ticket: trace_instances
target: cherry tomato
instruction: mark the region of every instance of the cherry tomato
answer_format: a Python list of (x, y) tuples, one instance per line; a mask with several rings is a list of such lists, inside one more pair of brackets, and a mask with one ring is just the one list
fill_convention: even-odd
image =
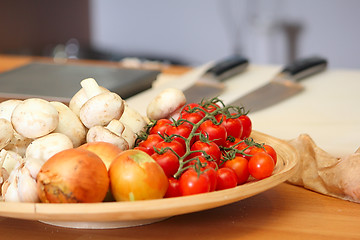
[(217, 178), (217, 172), (214, 167), (212, 167), (209, 165), (207, 166), (202, 169), (204, 172), (204, 174), (208, 175), (210, 182), (210, 189), (209, 191), (211, 192), (216, 190)]
[(136, 150), (140, 150), (148, 154), (148, 155), (152, 155), (154, 151), (153, 149), (149, 149), (145, 147), (139, 146), (133, 148)]
[(217, 171), (217, 177), (216, 190), (221, 190), (236, 187), (237, 185), (237, 178), (236, 174), (232, 169), (225, 167), (221, 168), (220, 167)]
[(190, 168), (184, 172), (180, 177), (179, 181), (180, 187), (181, 192), (183, 196), (209, 192), (210, 190), (211, 185), (210, 180), (207, 174), (203, 173), (202, 172), (199, 176), (198, 173), (192, 168)]
[(245, 183), (248, 179), (250, 174), (249, 175), (248, 165), (248, 161), (246, 158), (238, 156), (237, 156), (233, 159), (229, 160), (224, 163), (224, 167), (226, 167), (230, 168), (236, 173), (237, 179), (237, 185)]
[(242, 115), (238, 118), (241, 122), (243, 127), (243, 131), (241, 136), (239, 137), (242, 139), (248, 138), (250, 136), (252, 129), (252, 123), (250, 119), (247, 115)]
[(179, 160), (178, 158), (173, 152), (169, 151), (165, 151), (165, 152), (160, 154), (155, 152), (155, 153), (150, 156), (162, 167), (162, 168), (167, 177), (170, 177), (174, 175), (178, 170), (180, 163), (179, 165)]
[[(189, 113), (190, 112), (184, 112), (186, 113), (182, 113), (179, 118), (180, 119), (187, 120), (183, 123), (186, 123), (191, 126), (192, 129), (193, 125), (191, 123), (195, 124), (199, 122), (199, 121), (203, 119), (204, 116), (201, 114), (197, 112), (193, 112)], [(185, 122), (188, 121), (192, 123)]]
[(211, 113), (220, 108), (219, 104), (214, 103), (210, 103), (212, 104), (209, 104), (202, 107), (209, 113)]
[(152, 128), (151, 128), (149, 133), (152, 134), (159, 134), (164, 135), (165, 131), (170, 125), (172, 123), (171, 120), (167, 119), (161, 119), (159, 120), (158, 120)]
[(247, 159), (248, 159), (251, 157), (247, 155), (250, 155), (250, 152), (253, 147), (254, 149), (254, 146), (250, 146), (249, 148), (249, 145), (248, 145), (243, 141), (241, 142), (240, 143), (236, 145), (236, 149), (241, 150), (239, 151), (243, 151), (244, 154), (248, 154), (246, 155), (238, 154), (236, 155), (242, 156)]
[[(181, 124), (177, 126), (170, 125), (165, 132), (168, 136), (175, 135), (180, 135), (178, 136), (174, 136), (172, 139), (177, 141), (181, 143), (184, 147), (185, 148), (186, 146), (184, 138), (188, 138), (192, 130), (192, 127), (188, 127), (190, 126), (186, 124)], [(184, 137), (182, 138), (180, 137)]]
[(221, 125), (218, 125), (214, 124), (211, 120), (207, 120), (200, 124), (200, 125), (198, 129), (198, 132), (208, 136), (209, 140), (211, 140), (215, 142), (218, 146), (222, 146), (225, 144), (227, 137), (227, 133), (225, 127)]
[(177, 197), (181, 196), (181, 192), (180, 187), (179, 180), (172, 177), (168, 179), (169, 183), (169, 185), (166, 193), (164, 197), (167, 198), (173, 197)]
[(228, 137), (225, 143), (224, 147), (230, 148), (234, 146), (235, 144), (236, 146), (237, 148), (237, 144), (241, 141), (243, 141), (239, 138)]
[(185, 153), (185, 149), (183, 145), (179, 142), (177, 140), (173, 140), (169, 142), (165, 141), (160, 142), (155, 145), (155, 148), (159, 150), (167, 148), (170, 148), (180, 156), (180, 157), (184, 155)]
[(200, 160), (201, 165), (206, 167), (207, 166), (211, 167), (215, 169), (217, 169), (217, 165), (218, 166), (216, 162), (215, 161), (211, 161), (207, 160), (204, 156), (200, 155), (196, 156), (195, 158), (195, 156), (191, 157), (187, 157), (187, 161), (188, 160), (192, 158), (194, 158), (194, 159), (190, 161), (186, 164), (187, 166), (192, 165), (198, 164)]
[(262, 179), (269, 177), (272, 173), (274, 169), (275, 163), (274, 165), (274, 161), (270, 155), (264, 152), (258, 152), (251, 157), (249, 161), (249, 165), (248, 166), (250, 175), (259, 180)]
[(242, 134), (243, 130), (242, 124), (239, 118), (228, 118), (224, 115), (223, 114), (219, 114), (216, 116), (216, 120), (220, 122), (221, 121), (222, 121), (221, 125), (224, 126), (227, 132), (227, 137), (231, 136), (235, 138), (240, 138)]
[(253, 155), (258, 152), (265, 152), (269, 154), (273, 159), (274, 160), (274, 164), (276, 164), (277, 160), (277, 154), (273, 147), (272, 147), (269, 145), (265, 144), (264, 146), (263, 144), (264, 149), (262, 148), (254, 147), (250, 150), (250, 154)]
[(143, 141), (138, 144), (138, 147), (143, 147), (147, 149), (148, 149), (148, 154), (151, 155), (154, 153), (154, 146), (161, 142), (165, 141), (164, 140), (162, 137), (157, 134), (152, 134), (148, 135), (147, 139)]
[(186, 164), (188, 165), (186, 166), (198, 164), (199, 160), (202, 166), (200, 169), (202, 171), (208, 175), (210, 182), (210, 191), (214, 191), (216, 187), (216, 182), (217, 178), (216, 174), (217, 174), (215, 169), (219, 168), (217, 166), (217, 164), (213, 161), (208, 161), (205, 157), (201, 156), (197, 156), (197, 159), (195, 159)]
[(205, 111), (204, 113), (205, 109), (201, 106), (199, 105), (201, 104), (194, 103), (190, 103), (186, 105), (185, 105), (183, 109), (181, 110), (180, 114), (181, 116), (186, 113), (197, 113), (203, 117), (205, 116)]
[(221, 155), (221, 151), (217, 144), (214, 142), (203, 142), (199, 140), (194, 142), (190, 149), (190, 151), (205, 151), (203, 152), (195, 152), (190, 154), (190, 159), (191, 157), (200, 156), (198, 155), (204, 156), (204, 152), (209, 155), (212, 159), (218, 163), (219, 163)]

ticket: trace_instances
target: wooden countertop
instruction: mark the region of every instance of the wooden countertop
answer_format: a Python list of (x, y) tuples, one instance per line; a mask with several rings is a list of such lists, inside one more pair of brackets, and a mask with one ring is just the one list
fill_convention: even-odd
[[(358, 204), (322, 195), (287, 183), (283, 183), (274, 188), (260, 194), (226, 206), (199, 212), (172, 217), (163, 221), (143, 226), (127, 228), (106, 230), (84, 230), (70, 229), (52, 226), (40, 222), (0, 217), (0, 239), (122, 239), (138, 239), (142, 238), (151, 239), (360, 239), (360, 205)], [(39, 58), (25, 57), (20, 57), (0, 55), (0, 71), (6, 71)], [(172, 74), (178, 74), (188, 71), (186, 67), (170, 67), (163, 71)], [(102, 63), (98, 64), (116, 64), (114, 63)]]

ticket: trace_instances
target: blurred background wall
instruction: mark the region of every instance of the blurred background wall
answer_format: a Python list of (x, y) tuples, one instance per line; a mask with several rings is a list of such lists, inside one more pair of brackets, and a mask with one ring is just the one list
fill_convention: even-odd
[(244, 54), (255, 64), (284, 64), (298, 57), (313, 55), (323, 55), (329, 59), (330, 67), (343, 68), (360, 68), (360, 46), (360, 31), (358, 30), (360, 1), (356, 0), (208, 0), (184, 1), (158, 0), (76, 0), (55, 0), (51, 1), (41, 0), (28, 1), (24, 0), (2, 0), (0, 4), (0, 53), (28, 54), (53, 56), (59, 54), (66, 57), (104, 59), (115, 61), (130, 57), (168, 62), (195, 66), (233, 54)]

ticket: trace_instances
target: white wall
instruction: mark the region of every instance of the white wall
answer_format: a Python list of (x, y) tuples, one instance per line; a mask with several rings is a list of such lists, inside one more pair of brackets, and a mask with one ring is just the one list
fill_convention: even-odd
[(297, 47), (298, 57), (316, 54), (325, 56), (329, 59), (330, 67), (343, 68), (360, 68), (360, 48), (358, 44), (360, 40), (360, 33), (358, 25), (360, 21), (360, 1), (356, 0), (209, 0), (178, 1), (165, 0), (91, 0), (91, 27), (92, 45), (99, 50), (108, 51), (119, 54), (142, 56), (153, 56), (180, 60), (191, 65), (197, 65), (224, 57), (233, 53), (240, 53), (246, 55), (253, 63), (268, 64), (282, 64), (288, 61), (287, 39), (281, 24), (288, 23), (300, 24), (301, 28)]

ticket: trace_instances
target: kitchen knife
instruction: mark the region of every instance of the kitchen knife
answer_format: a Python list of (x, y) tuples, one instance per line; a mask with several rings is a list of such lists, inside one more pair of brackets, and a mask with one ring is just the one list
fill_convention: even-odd
[(209, 99), (220, 95), (225, 88), (225, 84), (222, 82), (229, 78), (238, 74), (242, 72), (247, 68), (248, 64), (248, 60), (241, 56), (236, 55), (227, 58), (218, 62), (212, 67), (207, 70), (194, 84), (183, 91), (188, 103), (197, 103), (204, 99)]
[(235, 106), (243, 106), (245, 109), (250, 111), (250, 113), (261, 110), (267, 107), (274, 105), (279, 102), (297, 94), (305, 88), (298, 82), (305, 78), (313, 75), (322, 71), (326, 69), (327, 65), (327, 60), (323, 58), (319, 57), (310, 57), (308, 58), (300, 59), (284, 67), (282, 71), (277, 74), (270, 82), (247, 94), (241, 97), (229, 104)]

